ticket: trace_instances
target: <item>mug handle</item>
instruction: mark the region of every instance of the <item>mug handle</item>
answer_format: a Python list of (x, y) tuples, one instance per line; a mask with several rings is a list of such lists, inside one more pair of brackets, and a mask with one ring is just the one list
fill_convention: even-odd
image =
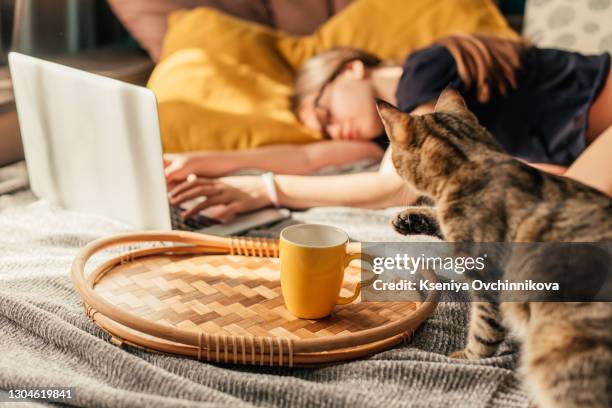
[[(357, 282), (355, 290), (353, 294), (347, 297), (339, 296), (336, 305), (345, 305), (351, 303), (360, 295), (361, 289), (361, 282)], [(355, 252), (353, 253), (348, 253), (345, 259), (345, 264), (344, 269), (346, 269), (351, 261), (362, 258), (361, 252)]]

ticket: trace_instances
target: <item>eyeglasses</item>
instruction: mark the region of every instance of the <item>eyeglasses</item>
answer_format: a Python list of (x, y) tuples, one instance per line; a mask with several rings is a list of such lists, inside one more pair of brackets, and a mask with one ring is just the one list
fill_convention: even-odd
[(322, 99), (326, 91), (328, 90), (328, 96), (331, 91), (329, 87), (331, 85), (338, 75), (338, 74), (332, 76), (326, 84), (322, 86), (313, 103), (314, 110), (317, 121), (319, 124), (321, 131), (326, 138), (331, 138), (328, 129), (334, 122), (334, 117), (330, 106), (327, 106), (322, 103)]

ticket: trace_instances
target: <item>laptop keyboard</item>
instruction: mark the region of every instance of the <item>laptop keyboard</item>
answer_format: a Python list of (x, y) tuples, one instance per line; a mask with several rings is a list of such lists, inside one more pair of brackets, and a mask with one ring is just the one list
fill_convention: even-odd
[(200, 214), (197, 214), (189, 218), (185, 219), (182, 215), (185, 209), (171, 206), (171, 221), (173, 229), (182, 230), (192, 231), (197, 230), (217, 224), (220, 224), (220, 221), (205, 216)]

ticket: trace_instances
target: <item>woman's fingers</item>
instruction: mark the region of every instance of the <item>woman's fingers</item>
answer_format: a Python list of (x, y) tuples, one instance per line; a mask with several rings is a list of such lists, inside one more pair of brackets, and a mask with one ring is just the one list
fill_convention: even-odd
[(201, 203), (198, 204), (183, 213), (183, 218), (188, 218), (211, 206), (221, 204), (228, 204), (232, 199), (232, 197), (226, 194), (222, 193), (211, 197), (207, 197), (207, 199)]
[(198, 203), (183, 213), (184, 218), (190, 217), (205, 209), (214, 212), (214, 217), (226, 223), (240, 213), (262, 207), (267, 205), (267, 203), (251, 193), (248, 186), (234, 185), (214, 179), (199, 178), (192, 174), (189, 174), (187, 179), (177, 184), (169, 192), (170, 203), (175, 206), (187, 201), (195, 199), (199, 197), (206, 197), (205, 201)]
[(188, 175), (187, 171), (183, 165), (180, 161), (176, 160), (167, 164), (167, 166), (165, 162), (165, 167), (164, 171), (167, 182), (171, 182), (183, 179)]
[(209, 198), (214, 196), (220, 194), (220, 190), (214, 186), (196, 186), (189, 190), (187, 190), (175, 196), (170, 197), (170, 205), (177, 206), (184, 202), (200, 197), (205, 197)]
[(231, 221), (240, 211), (240, 204), (237, 202), (233, 202), (219, 209), (214, 216), (219, 219), (221, 222), (226, 223)]
[(190, 163), (190, 160), (187, 156), (179, 154), (166, 154), (163, 156), (164, 164), (164, 169), (166, 178), (168, 182), (176, 181), (184, 179), (189, 173), (193, 172), (193, 167)]
[(201, 187), (212, 186), (216, 183), (212, 180), (193, 177), (187, 177), (187, 179), (179, 183), (173, 188), (169, 192), (170, 199), (184, 192), (192, 189), (196, 187)]

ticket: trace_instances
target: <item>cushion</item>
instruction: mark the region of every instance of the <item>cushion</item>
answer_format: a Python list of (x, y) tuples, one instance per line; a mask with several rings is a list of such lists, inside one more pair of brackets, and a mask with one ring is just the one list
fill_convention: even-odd
[[(510, 36), (517, 36), (489, 0), (410, 0), (357, 0), (328, 21), (314, 34), (307, 36), (294, 36), (232, 17), (209, 8), (175, 12), (171, 16), (161, 61), (154, 71), (148, 86), (156, 93), (160, 107), (160, 119), (165, 147), (173, 151), (207, 149), (219, 150), (279, 143), (319, 141), (321, 136), (302, 127), (290, 109), (289, 99), (294, 72), (304, 61), (317, 53), (338, 45), (348, 45), (374, 53), (385, 59), (401, 62), (409, 52), (453, 32), (487, 32)], [(212, 118), (216, 114), (223, 116), (228, 121)], [(223, 113), (232, 115), (230, 120)]]
[(167, 29), (167, 19), (169, 14), (175, 10), (192, 8), (204, 6), (214, 7), (229, 14), (234, 15), (247, 20), (269, 25), (273, 24), (272, 17), (264, 1), (252, 0), (244, 1), (226, 0), (108, 0), (114, 12), (134, 37), (149, 54), (154, 61), (158, 60), (161, 54), (163, 39)]
[(544, 47), (552, 47), (588, 53), (612, 52), (612, 4), (611, 0), (588, 0), (569, 2), (565, 2), (550, 0), (529, 0), (526, 6), (526, 16), (524, 30), (524, 35), (532, 40), (536, 45)]
[(310, 34), (331, 16), (349, 4), (352, 0), (302, 0), (298, 1), (276, 0), (108, 0), (113, 10), (126, 27), (148, 53), (154, 61), (158, 61), (162, 50), (163, 38), (167, 30), (167, 18), (171, 12), (181, 9), (188, 9), (205, 6), (213, 8), (248, 21), (260, 23), (296, 35)]
[(349, 4), (353, 0), (288, 0), (268, 0), (274, 17), (274, 23), (273, 27), (288, 33), (296, 35), (304, 35), (311, 34), (333, 15), (340, 11)]
[(464, 32), (496, 33), (501, 35), (516, 36), (515, 32), (510, 28), (507, 22), (490, 0), (387, 0), (383, 1), (371, 0), (360, 0), (353, 3), (328, 21), (313, 35), (301, 38), (285, 37), (279, 42), (279, 50), (295, 70), (299, 68), (305, 60), (316, 54), (338, 45), (350, 46), (368, 51), (382, 58), (402, 62), (410, 51), (430, 44), (437, 39), (451, 33)]

